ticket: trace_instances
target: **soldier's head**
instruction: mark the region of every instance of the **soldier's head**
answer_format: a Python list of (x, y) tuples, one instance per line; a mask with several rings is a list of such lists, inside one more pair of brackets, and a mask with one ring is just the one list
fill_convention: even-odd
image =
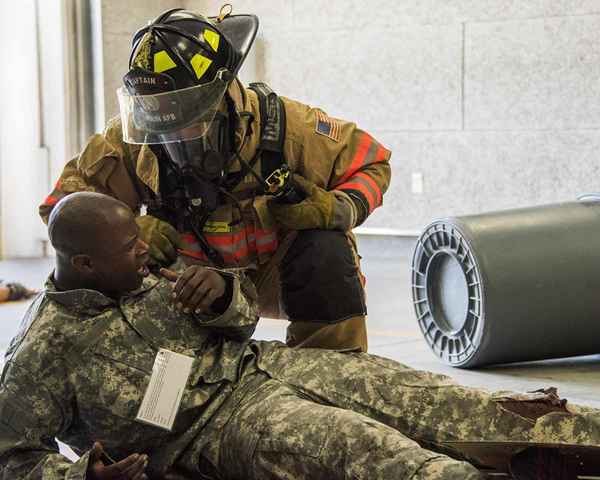
[(173, 164), (181, 169), (191, 169), (206, 180), (214, 180), (220, 176), (231, 156), (232, 115), (228, 115), (226, 91), (237, 74), (254, 40), (258, 27), (257, 16), (223, 14), (218, 17), (210, 18), (182, 9), (173, 9), (163, 13), (134, 35), (129, 64), (130, 71), (123, 78), (125, 84), (118, 92), (124, 140), (129, 143), (148, 144), (160, 144)]
[(59, 201), (51, 213), (48, 224), (49, 238), (57, 253), (57, 271), (71, 283), (70, 288), (91, 288), (114, 297), (139, 287), (143, 279), (147, 275), (148, 247), (139, 237), (139, 230), (132, 212), (127, 205), (109, 196), (88, 192), (80, 192), (71, 194)]

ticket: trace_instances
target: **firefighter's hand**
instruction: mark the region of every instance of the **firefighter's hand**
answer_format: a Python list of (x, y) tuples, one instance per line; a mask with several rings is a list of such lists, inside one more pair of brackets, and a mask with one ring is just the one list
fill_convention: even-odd
[(268, 205), (271, 212), (276, 221), (281, 225), (292, 230), (317, 229), (330, 229), (335, 228), (334, 212), (336, 201), (334, 193), (323, 189), (299, 175), (293, 175), (293, 181), (296, 187), (301, 189), (305, 193), (306, 197), (303, 201), (295, 204), (278, 203), (276, 199), (269, 201)]
[(211, 313), (210, 308), (216, 300), (222, 297), (226, 291), (227, 284), (224, 278), (217, 271), (198, 265), (192, 265), (185, 270), (181, 275), (165, 268), (161, 268), (160, 273), (166, 278), (174, 283), (173, 288), (173, 300), (177, 309), (181, 310), (185, 313)]
[(140, 230), (140, 237), (149, 245), (149, 254), (151, 258), (151, 262), (163, 266), (167, 266), (174, 262), (177, 256), (177, 249), (180, 245), (180, 236), (176, 229), (168, 223), (150, 215), (146, 215), (135, 218)]
[(90, 453), (88, 468), (86, 475), (86, 480), (147, 480), (148, 478), (144, 472), (148, 463), (148, 459), (147, 455), (133, 454), (122, 460), (116, 463), (107, 465), (102, 461), (103, 453), (102, 445), (96, 441)]

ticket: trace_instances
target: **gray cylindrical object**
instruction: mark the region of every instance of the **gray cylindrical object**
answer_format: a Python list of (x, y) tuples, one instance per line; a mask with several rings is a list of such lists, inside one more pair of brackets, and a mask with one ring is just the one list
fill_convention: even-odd
[(429, 225), (420, 236), (413, 255), (412, 270), (412, 294), (417, 320), (427, 342), (437, 356), (450, 365), (464, 367), (600, 353), (600, 202), (584, 202), (580, 201), (438, 220)]

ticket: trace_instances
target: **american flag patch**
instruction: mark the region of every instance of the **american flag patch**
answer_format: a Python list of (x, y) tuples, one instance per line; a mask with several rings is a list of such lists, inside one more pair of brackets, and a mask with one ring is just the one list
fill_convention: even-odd
[(319, 134), (323, 135), (337, 142), (340, 141), (340, 130), (341, 130), (339, 122), (329, 117), (321, 111), (317, 110), (317, 114), (315, 132)]

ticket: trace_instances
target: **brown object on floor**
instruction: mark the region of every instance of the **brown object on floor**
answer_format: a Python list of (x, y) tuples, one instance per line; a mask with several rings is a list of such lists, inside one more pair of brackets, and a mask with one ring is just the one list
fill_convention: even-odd
[(540, 417), (549, 413), (555, 412), (570, 413), (566, 406), (568, 400), (559, 398), (556, 387), (551, 387), (522, 394), (514, 394), (504, 397), (500, 397), (495, 399), (503, 408), (530, 420), (535, 421)]
[(27, 299), (33, 296), (38, 293), (36, 290), (32, 290), (19, 283), (15, 282), (8, 283), (0, 283), (0, 302), (9, 301), (14, 301)]

